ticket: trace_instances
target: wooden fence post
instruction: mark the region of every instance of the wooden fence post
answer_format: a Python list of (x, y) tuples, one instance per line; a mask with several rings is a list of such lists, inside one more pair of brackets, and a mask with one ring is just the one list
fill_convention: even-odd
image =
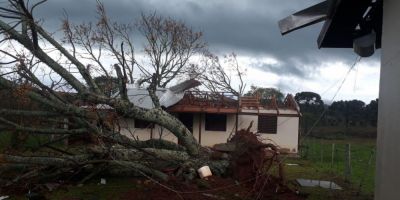
[(332, 147), (331, 158), (331, 170), (333, 171), (334, 160), (335, 152), (335, 145), (336, 144), (332, 143)]
[(349, 183), (351, 178), (351, 145), (349, 144), (347, 144), (345, 150), (345, 182)]
[(321, 160), (321, 164), (323, 164), (323, 156), (324, 158), (323, 151), (323, 145), (321, 140), (320, 147), (320, 152)]
[(364, 174), (361, 179), (359, 185), (358, 191), (357, 192), (357, 196), (359, 196), (361, 192), (364, 181), (366, 177), (366, 174), (369, 172), (371, 164), (372, 164), (373, 157), (375, 156), (375, 151), (373, 148), (370, 153), (370, 156), (366, 167), (365, 168)]

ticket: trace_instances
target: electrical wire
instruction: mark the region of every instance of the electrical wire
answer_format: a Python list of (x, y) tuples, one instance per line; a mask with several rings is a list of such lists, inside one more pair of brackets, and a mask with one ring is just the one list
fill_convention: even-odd
[[(182, 199), (182, 194), (192, 194), (197, 193), (212, 192), (224, 190), (234, 187), (238, 185), (237, 183), (233, 184), (230, 184), (223, 186), (211, 189), (206, 190), (194, 191), (182, 191), (176, 190), (171, 187), (156, 180), (150, 177), (144, 173), (138, 170), (139, 174), (140, 173), (151, 181), (160, 186), (172, 192), (177, 193), (178, 197)], [(335, 99), (344, 84), (348, 77), (350, 73), (361, 59), (361, 57), (357, 57), (355, 61), (350, 67), (331, 100), (332, 101)], [(327, 111), (327, 109), (325, 109), (320, 115), (316, 121), (315, 121), (310, 129), (304, 136), (300, 141), (300, 143), (303, 143), (304, 141), (310, 134), (316, 126), (320, 121)], [(239, 182), (239, 184), (243, 184), (251, 181), (256, 179), (257, 178), (266, 175), (264, 174), (260, 174), (252, 178)], [(260, 192), (257, 196), (257, 199), (259, 199), (263, 190), (271, 174), (268, 174), (267, 178), (266, 178), (262, 188), (261, 187)], [(278, 165), (283, 163), (288, 157), (288, 155), (286, 155), (279, 161)], [(267, 172), (272, 168), (276, 166), (271, 166), (265, 173), (269, 173)], [(132, 167), (123, 164), (119, 163), (120, 164), (125, 167)], [(284, 121), (284, 122), (279, 125), (281, 125), (287, 122), (288, 121)], [(119, 162), (113, 158), (112, 159), (118, 163)]]
[[(359, 62), (360, 62), (361, 58), (360, 56), (357, 56), (355, 61), (354, 62), (349, 68), (349, 69), (345, 75), (338, 88), (333, 96), (331, 100), (332, 103), (342, 88), (350, 73)], [(327, 111), (329, 109), (324, 109), (324, 110), (313, 124), (306, 134), (301, 138), (299, 144), (305, 143), (304, 142), (305, 140), (311, 133), (316, 126), (321, 120)], [(258, 200), (261, 196), (263, 190), (271, 174), (268, 174), (268, 176), (265, 180), (263, 187), (260, 190), (259, 195), (258, 193), (257, 198)], [(280, 160), (278, 165), (283, 163), (288, 157), (288, 155), (286, 155)], [(272, 167), (267, 170), (269, 170), (274, 167)], [(276, 166), (275, 164), (274, 168)]]

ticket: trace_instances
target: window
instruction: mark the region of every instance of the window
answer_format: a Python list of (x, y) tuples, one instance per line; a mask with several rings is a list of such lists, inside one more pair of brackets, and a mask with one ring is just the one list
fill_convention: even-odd
[(136, 128), (153, 128), (154, 125), (151, 123), (143, 120), (135, 119), (134, 126)]
[(210, 131), (226, 131), (226, 127), (227, 119), (226, 115), (222, 114), (206, 114), (205, 117), (205, 130)]
[(276, 134), (277, 132), (277, 116), (261, 115), (259, 115), (258, 118), (258, 131), (261, 133)]

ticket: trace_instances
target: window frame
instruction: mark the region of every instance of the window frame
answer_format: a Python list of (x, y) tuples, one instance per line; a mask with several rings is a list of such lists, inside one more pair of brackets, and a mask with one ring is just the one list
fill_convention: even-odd
[[(227, 115), (225, 114), (220, 114), (210, 113), (206, 113), (204, 119), (204, 127), (205, 131), (211, 131), (226, 132), (227, 128), (227, 120), (228, 122)], [(220, 122), (224, 122), (224, 125), (220, 124), (216, 124)], [(213, 123), (215, 124), (212, 124)], [(218, 127), (219, 126), (221, 127)]]
[(266, 134), (278, 134), (278, 130), (277, 132), (278, 126), (278, 116), (276, 115), (258, 115), (258, 124), (257, 128), (259, 133)]

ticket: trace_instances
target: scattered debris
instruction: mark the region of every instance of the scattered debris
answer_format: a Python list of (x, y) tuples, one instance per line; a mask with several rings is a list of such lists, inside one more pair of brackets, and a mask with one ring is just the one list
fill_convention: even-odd
[(143, 183), (144, 185), (148, 185), (152, 183), (152, 181), (150, 180), (144, 180)]
[[(231, 162), (233, 174), (233, 178), (234, 178), (240, 181), (246, 181), (244, 180), (254, 179), (254, 177), (259, 177), (266, 173), (274, 163), (278, 164), (279, 172), (279, 177), (283, 182), (283, 167), (278, 157), (279, 153), (279, 149), (275, 145), (268, 143), (264, 143), (259, 139), (258, 135), (249, 131), (251, 126), (251, 124), (247, 130), (241, 130), (236, 133), (231, 139), (228, 143), (234, 144), (235, 148), (233, 152), (229, 153), (232, 157)], [(265, 182), (260, 179), (260, 185), (266, 185), (261, 182)]]
[[(253, 184), (249, 182), (243, 182), (239, 185), (237, 185), (235, 180), (228, 177), (224, 178), (217, 176), (212, 176), (206, 181), (203, 179), (198, 179), (194, 181), (186, 183), (175, 178), (172, 178), (166, 182), (160, 182), (163, 186), (157, 184), (152, 184), (145, 187), (135, 187), (128, 191), (122, 193), (118, 198), (122, 200), (130, 200), (134, 197), (134, 199), (170, 200), (180, 200), (184, 199), (197, 200), (212, 200), (245, 199), (257, 199), (257, 195), (259, 200), (268, 200), (272, 199), (289, 200), (304, 200), (305, 198), (301, 197), (295, 193), (295, 191), (290, 190), (285, 186), (280, 187), (278, 194), (275, 186), (279, 183), (279, 179), (272, 177), (268, 181), (264, 190), (259, 190), (249, 193), (249, 191), (253, 190)], [(198, 184), (201, 180), (202, 184)], [(206, 186), (202, 183), (208, 184)], [(164, 186), (168, 186), (168, 188), (164, 187)]]
[(27, 199), (30, 200), (40, 200), (45, 199), (44, 196), (38, 193), (32, 192), (31, 193), (30, 189), (26, 195)]
[(210, 176), (212, 176), (212, 173), (209, 167), (210, 166), (204, 166), (202, 167), (197, 170), (200, 177), (200, 178), (204, 179)]
[(290, 154), (291, 152), (292, 151), (288, 148), (283, 148), (279, 149), (279, 152), (282, 154)]
[(9, 196), (0, 196), (0, 200), (4, 200), (9, 198)]
[(191, 168), (187, 168), (183, 171), (182, 175), (183, 177), (186, 182), (194, 180), (196, 176), (196, 172), (195, 169), (194, 169), (190, 167)]
[(288, 163), (285, 165), (290, 166), (299, 166), (299, 164), (293, 163)]
[[(181, 196), (190, 199), (228, 199), (232, 197), (243, 198), (267, 199), (274, 198), (278, 195), (284, 199), (304, 199), (284, 184), (283, 165), (279, 158), (280, 152), (276, 145), (269, 143), (263, 143), (258, 134), (249, 131), (251, 126), (246, 130), (240, 130), (225, 144), (216, 145), (212, 148), (201, 148), (200, 156), (192, 158), (187, 154), (175, 149), (171, 150), (166, 149), (158, 150), (157, 154), (160, 158), (155, 159), (147, 156), (149, 148), (143, 148), (142, 151), (119, 148), (114, 147), (111, 152), (105, 152), (101, 149), (90, 148), (88, 152), (98, 156), (109, 156), (120, 159), (113, 169), (125, 176), (138, 176), (137, 170), (157, 176), (158, 172), (150, 171), (148, 167), (134, 162), (139, 159), (146, 159), (163, 176), (158, 176), (157, 184), (152, 184), (154, 180), (134, 179), (135, 183), (142, 186), (132, 190), (122, 195), (123, 199), (131, 199), (134, 194), (139, 199), (173, 199), (182, 199)], [(67, 184), (83, 186), (83, 182), (97, 176), (97, 172), (106, 174), (113, 171), (105, 170), (107, 164), (87, 165), (78, 173), (74, 173), (75, 163), (85, 162), (90, 154), (80, 154), (60, 159), (56, 159), (49, 156), (40, 158), (48, 163), (49, 159), (54, 166), (67, 168), (56, 172), (55, 177), (62, 179), (72, 174), (74, 175), (73, 179), (68, 179)], [(28, 199), (35, 199), (35, 195), (45, 192), (57, 190), (58, 184), (37, 181), (33, 177), (24, 176), (26, 180), (44, 187), (40, 187), (32, 193), (27, 194)], [(277, 177), (269, 172), (275, 165), (278, 170), (279, 176)], [(7, 160), (19, 160), (27, 158), (19, 156), (8, 156)], [(29, 175), (41, 169), (34, 166), (25, 174)], [(107, 185), (106, 177), (100, 177), (99, 185)], [(121, 167), (121, 163), (127, 164), (134, 169), (126, 171), (125, 166)], [(175, 160), (170, 163), (161, 161)], [(140, 188), (147, 188), (141, 192)]]
[(214, 150), (221, 152), (232, 152), (234, 151), (236, 147), (235, 144), (231, 143), (222, 143), (218, 144), (215, 144), (213, 147)]
[(326, 189), (341, 190), (342, 190), (342, 187), (341, 187), (335, 183), (331, 181), (311, 180), (313, 179), (296, 179), (297, 182), (300, 186), (305, 187), (318, 187), (318, 186)]
[(46, 183), (45, 185), (46, 187), (50, 192), (56, 189), (61, 185), (57, 183)]
[(222, 197), (212, 194), (206, 193), (202, 193), (203, 196), (209, 197), (213, 199), (221, 199), (222, 200), (226, 198)]

